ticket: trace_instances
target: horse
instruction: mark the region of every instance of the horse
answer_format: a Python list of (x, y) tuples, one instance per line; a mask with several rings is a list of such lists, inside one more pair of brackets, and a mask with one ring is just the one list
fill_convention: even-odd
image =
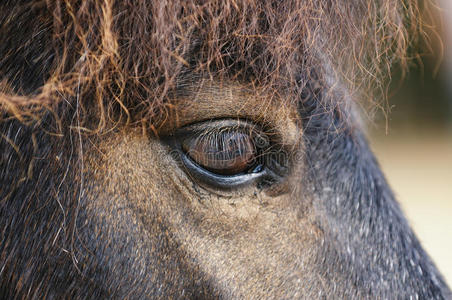
[(422, 6), (415, 0), (348, 1), (344, 0), (227, 1), (67, 0), (46, 1), (5, 0), (0, 5), (0, 298), (5, 299), (296, 299), (451, 299), (449, 288), (409, 226), (368, 145), (363, 122), (367, 109), (383, 106), (384, 85), (392, 65), (409, 65), (410, 47), (422, 38)]

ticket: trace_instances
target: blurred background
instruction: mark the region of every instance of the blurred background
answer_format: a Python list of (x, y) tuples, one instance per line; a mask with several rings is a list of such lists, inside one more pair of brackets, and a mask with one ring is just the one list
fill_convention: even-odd
[(434, 9), (426, 17), (427, 23), (432, 23), (432, 27), (427, 30), (428, 41), (419, 46), (416, 50), (423, 54), (411, 62), (409, 73), (404, 76), (400, 70), (394, 70), (389, 96), (389, 113), (380, 113), (369, 127), (369, 139), (372, 147), (388, 180), (408, 219), (426, 249), (452, 289), (452, 0), (439, 0), (440, 10)]

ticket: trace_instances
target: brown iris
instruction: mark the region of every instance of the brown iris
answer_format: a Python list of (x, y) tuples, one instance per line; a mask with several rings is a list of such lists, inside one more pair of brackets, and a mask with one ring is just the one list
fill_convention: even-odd
[(182, 144), (183, 149), (191, 159), (204, 168), (212, 172), (223, 175), (232, 175), (245, 172), (250, 168), (254, 160), (256, 153), (252, 138), (249, 134), (231, 129), (223, 129), (223, 130), (204, 133), (197, 137), (193, 137), (185, 140)]

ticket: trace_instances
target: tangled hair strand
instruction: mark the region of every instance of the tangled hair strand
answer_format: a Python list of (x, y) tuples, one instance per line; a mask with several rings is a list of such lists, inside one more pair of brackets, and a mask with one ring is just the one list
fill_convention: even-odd
[[(89, 130), (99, 132), (117, 124), (132, 123), (137, 124), (144, 120), (150, 124), (158, 117), (167, 114), (171, 107), (171, 93), (177, 86), (180, 78), (188, 74), (222, 80), (234, 80), (260, 89), (270, 94), (283, 93), (299, 93), (314, 70), (327, 88), (334, 89), (334, 82), (341, 82), (352, 94), (369, 95), (395, 62), (407, 65), (407, 50), (422, 32), (421, 11), (417, 1), (411, 0), (341, 1), (337, 0), (275, 1), (236, 0), (226, 1), (204, 1), (200, 0), (176, 1), (113, 0), (93, 1), (47, 0), (17, 5), (8, 0), (2, 7), (0, 30), (1, 50), (4, 56), (0, 58), (0, 104), (3, 118), (11, 115), (23, 121), (38, 120), (42, 112), (55, 111), (62, 102), (73, 103), (76, 91), (79, 91), (82, 112), (82, 126), (88, 126), (83, 117), (94, 110), (97, 121)], [(31, 68), (4, 69), (14, 60), (18, 61), (23, 56)], [(16, 49), (6, 49), (18, 40), (26, 42)], [(39, 84), (27, 85), (27, 80), (33, 80)], [(16, 32), (18, 23), (25, 29)]]

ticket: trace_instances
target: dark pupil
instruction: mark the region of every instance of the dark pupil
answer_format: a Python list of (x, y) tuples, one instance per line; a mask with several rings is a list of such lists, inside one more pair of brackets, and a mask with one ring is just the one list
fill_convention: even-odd
[(199, 165), (212, 172), (224, 175), (231, 175), (244, 172), (248, 169), (255, 156), (254, 146), (250, 135), (241, 132), (233, 131), (221, 131), (219, 132), (209, 133), (184, 142), (183, 147), (185, 152)]

